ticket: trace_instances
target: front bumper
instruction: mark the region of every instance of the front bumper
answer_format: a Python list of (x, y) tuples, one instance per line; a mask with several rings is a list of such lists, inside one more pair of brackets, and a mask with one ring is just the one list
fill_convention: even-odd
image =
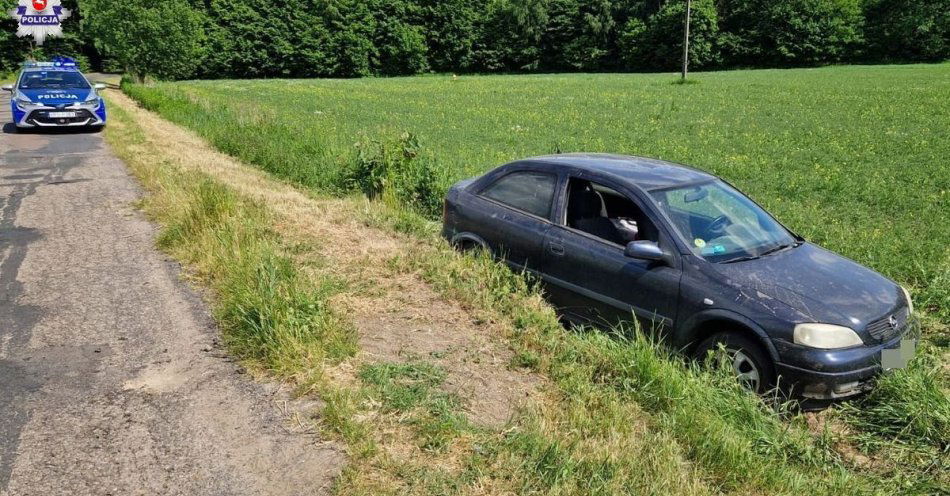
[[(823, 350), (805, 347), (776, 339), (774, 344), (781, 360), (776, 366), (780, 386), (806, 398), (820, 400), (830, 400), (850, 397), (866, 391), (872, 387), (874, 378), (886, 370), (882, 363), (893, 368), (902, 368), (913, 355), (913, 347), (919, 338), (919, 329), (914, 323), (902, 334), (884, 343), (840, 350)], [(905, 359), (903, 363), (894, 364), (890, 357), (899, 354)]]
[[(12, 106), (14, 121), (15, 125), (20, 128), (81, 127), (86, 126), (104, 126), (106, 122), (106, 115), (105, 102), (101, 99), (97, 105), (90, 105), (74, 104), (69, 106), (61, 107), (37, 105), (21, 106), (14, 102)], [(74, 117), (53, 117), (50, 113), (69, 112), (75, 113)]]

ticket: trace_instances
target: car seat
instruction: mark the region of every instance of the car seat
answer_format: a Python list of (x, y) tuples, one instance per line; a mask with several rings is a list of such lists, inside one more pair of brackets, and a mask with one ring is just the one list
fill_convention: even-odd
[(590, 182), (572, 184), (568, 206), (568, 226), (618, 244), (624, 243), (616, 228), (607, 215), (603, 198), (593, 187)]

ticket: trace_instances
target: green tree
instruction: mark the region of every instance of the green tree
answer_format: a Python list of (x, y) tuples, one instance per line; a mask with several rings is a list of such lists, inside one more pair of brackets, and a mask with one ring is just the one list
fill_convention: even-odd
[(417, 3), (391, 0), (382, 2), (374, 7), (377, 20), (374, 38), (374, 44), (378, 51), (377, 71), (384, 75), (408, 75), (417, 74), (428, 70), (427, 46), (423, 28), (421, 24), (422, 10)]
[(293, 18), (297, 13), (296, 9), (279, 9), (276, 3), (259, 0), (210, 0), (207, 4), (207, 15), (208, 55), (202, 70), (202, 77), (258, 77), (277, 76), (287, 72), (287, 58), (293, 55), (296, 47), (286, 36), (288, 29), (288, 18)]
[(597, 70), (610, 63), (607, 58), (615, 44), (615, 36), (616, 25), (612, 2), (608, 0), (584, 0), (580, 2), (579, 19), (580, 33), (565, 48), (565, 57), (569, 65), (576, 69), (585, 70)]
[(541, 53), (540, 42), (548, 21), (547, 0), (491, 0), (486, 7), (486, 16), (482, 19), (477, 28), (479, 32), (474, 55), (477, 69), (492, 71), (529, 71), (539, 68)]
[[(541, 71), (669, 70), (676, 67), (681, 55), (684, 0), (303, 0), (288, 4), (264, 0), (62, 0), (75, 16), (66, 22), (66, 38), (49, 40), (41, 49), (31, 45), (30, 40), (15, 37), (15, 20), (0, 18), (0, 71), (13, 71), (26, 57), (47, 58), (56, 54), (72, 56), (89, 67), (128, 70), (139, 78), (148, 75), (169, 79), (192, 77), (350, 77), (417, 74), (428, 70), (504, 72)], [(816, 65), (846, 61), (935, 61), (950, 58), (950, 11), (942, 0), (697, 0), (692, 18), (691, 63), (695, 67), (748, 67)], [(17, 0), (0, 0), (3, 10), (13, 9)]]
[(721, 27), (724, 33), (718, 40), (726, 63), (732, 66), (772, 66), (815, 65), (841, 61), (852, 55), (860, 47), (862, 16), (857, 0), (790, 0), (779, 2), (768, 0), (722, 0), (720, 4)]
[(202, 69), (204, 77), (302, 77), (325, 76), (356, 77), (380, 74), (389, 75), (417, 74), (428, 69), (427, 48), (420, 5), (408, 1), (348, 0), (305, 1), (288, 9), (286, 5), (266, 0), (207, 0), (209, 43), (209, 57)]
[(548, 6), (548, 21), (542, 41), (542, 68), (546, 70), (578, 70), (595, 71), (615, 67), (613, 54), (617, 51), (617, 20), (615, 3), (608, 0), (551, 0)]
[(194, 9), (184, 0), (128, 0), (124, 2), (114, 2), (110, 0), (86, 0), (84, 4), (89, 12), (95, 12), (83, 19), (83, 26), (95, 40), (95, 45), (103, 54), (114, 58), (131, 75), (140, 81), (148, 76), (164, 79), (181, 79), (193, 76), (205, 52), (204, 44), (205, 36), (203, 27), (204, 21), (200, 12)]
[(421, 7), (421, 18), (420, 22), (427, 47), (428, 60), (432, 68), (438, 71), (461, 71), (469, 69), (473, 63), (474, 46), (476, 41), (476, 27), (484, 10), (485, 0), (416, 0)]
[(950, 58), (950, 7), (946, 0), (869, 0), (864, 3), (865, 37), (867, 41), (866, 56), (872, 60), (887, 61), (937, 61)]
[(332, 75), (346, 77), (357, 77), (373, 75), (378, 59), (378, 51), (374, 43), (376, 28), (375, 14), (368, 3), (358, 0), (330, 0), (322, 10), (324, 21), (331, 34), (325, 47), (332, 62), (330, 69)]
[[(671, 70), (679, 67), (682, 61), (683, 35), (685, 24), (686, 2), (677, 0), (666, 3), (659, 11), (649, 17), (645, 22), (637, 18), (630, 18), (624, 27), (620, 37), (621, 54), (628, 68), (640, 70), (657, 69)], [(719, 30), (717, 10), (712, 0), (697, 0), (692, 3), (690, 27), (689, 63), (691, 67), (700, 68), (715, 65), (720, 61), (716, 40)]]

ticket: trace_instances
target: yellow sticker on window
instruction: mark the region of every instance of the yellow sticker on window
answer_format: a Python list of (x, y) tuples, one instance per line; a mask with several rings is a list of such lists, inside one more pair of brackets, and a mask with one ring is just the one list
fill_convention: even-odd
[(706, 246), (706, 242), (702, 239), (698, 238), (697, 237), (694, 241), (695, 246), (699, 248), (702, 248)]

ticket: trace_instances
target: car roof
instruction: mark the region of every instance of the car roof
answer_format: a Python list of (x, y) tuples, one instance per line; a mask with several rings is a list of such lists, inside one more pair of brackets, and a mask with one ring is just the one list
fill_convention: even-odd
[(533, 157), (518, 161), (519, 164), (529, 163), (571, 167), (609, 175), (621, 181), (630, 183), (645, 190), (661, 189), (717, 179), (714, 175), (681, 164), (650, 158), (612, 154), (590, 153), (569, 153), (563, 154)]

